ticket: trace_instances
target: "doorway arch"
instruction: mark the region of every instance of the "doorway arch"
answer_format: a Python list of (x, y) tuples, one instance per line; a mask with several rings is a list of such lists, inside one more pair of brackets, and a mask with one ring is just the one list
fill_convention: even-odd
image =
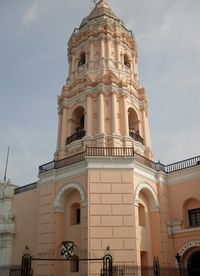
[(199, 276), (200, 274), (200, 250), (193, 252), (188, 259), (187, 265), (188, 271), (188, 276)]

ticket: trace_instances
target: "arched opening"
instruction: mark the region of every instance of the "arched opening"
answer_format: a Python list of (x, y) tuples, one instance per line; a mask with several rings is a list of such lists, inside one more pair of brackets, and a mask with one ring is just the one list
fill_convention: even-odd
[[(159, 204), (157, 195), (155, 191), (152, 186), (146, 183), (140, 183), (136, 188), (134, 200), (135, 204), (138, 208), (138, 240), (140, 244), (140, 252), (148, 252), (148, 258), (147, 257), (147, 253), (142, 253), (141, 260), (141, 266), (147, 264), (148, 266), (152, 264), (153, 258), (157, 253), (158, 248), (159, 244), (159, 228), (160, 230), (159, 221)], [(154, 239), (156, 235), (158, 239)], [(147, 262), (148, 259), (148, 263)]]
[(183, 212), (184, 226), (185, 228), (192, 227), (199, 227), (200, 225), (200, 201), (194, 198), (190, 198), (186, 200), (183, 205)]
[(131, 68), (131, 63), (129, 58), (127, 54), (125, 54), (124, 57), (124, 65), (129, 68)]
[(139, 128), (139, 122), (138, 117), (136, 112), (133, 108), (129, 108), (128, 111), (128, 117), (129, 131), (129, 135), (135, 140), (139, 142), (143, 143), (143, 139), (140, 135)]
[(188, 261), (187, 265), (188, 271), (188, 275), (191, 276), (199, 276), (200, 274), (200, 250), (193, 252), (189, 258)]
[(67, 138), (67, 142), (66, 143), (67, 145), (76, 140), (78, 140), (85, 136), (85, 131), (84, 126), (85, 122), (84, 113), (84, 108), (80, 106), (74, 110), (72, 114), (71, 125), (71, 131), (72, 135), (71, 136)]
[(82, 233), (83, 225), (85, 225), (84, 207), (86, 204), (86, 197), (84, 189), (82, 185), (77, 183), (70, 183), (63, 186), (58, 192), (55, 199), (54, 205), (54, 209), (56, 213), (56, 237), (57, 235), (56, 241), (57, 247), (64, 241), (73, 241), (75, 245), (75, 250), (72, 262), (66, 262), (63, 268), (67, 275), (72, 272), (79, 272), (79, 264), (78, 259), (81, 254), (81, 250), (86, 250), (82, 242), (83, 238)]
[(85, 64), (86, 62), (86, 57), (85, 52), (82, 52), (80, 55), (78, 63), (78, 67), (79, 67)]

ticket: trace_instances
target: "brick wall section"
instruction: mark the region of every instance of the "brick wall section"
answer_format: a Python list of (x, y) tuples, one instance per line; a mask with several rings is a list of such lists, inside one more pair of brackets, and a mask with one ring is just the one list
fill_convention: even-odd
[[(107, 253), (111, 253), (115, 263), (129, 263), (133, 264), (135, 261), (135, 250), (136, 246), (135, 241), (134, 208), (133, 203), (133, 174), (131, 169), (89, 169), (88, 197), (89, 219), (90, 234), (89, 232), (90, 250), (90, 257), (100, 257)], [(108, 246), (111, 248), (108, 252), (106, 250)]]

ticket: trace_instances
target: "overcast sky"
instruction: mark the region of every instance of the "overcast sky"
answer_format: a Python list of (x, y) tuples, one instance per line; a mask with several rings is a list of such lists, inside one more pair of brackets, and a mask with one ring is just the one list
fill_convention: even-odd
[[(87, 16), (94, 6), (93, 0), (0, 0), (0, 151), (0, 179), (3, 179), (7, 147), (11, 146), (10, 158), (8, 168), (8, 176), (14, 184), (22, 186), (37, 180), (38, 166), (52, 160), (56, 147), (57, 125), (57, 98), (67, 77), (67, 42), (74, 27), (78, 27), (83, 17)], [(153, 152), (155, 161), (159, 160), (165, 164), (200, 155), (200, 0), (108, 0), (114, 11), (124, 22), (128, 29), (132, 30), (135, 35), (138, 46), (139, 56), (139, 78), (146, 90), (149, 101), (149, 117)]]

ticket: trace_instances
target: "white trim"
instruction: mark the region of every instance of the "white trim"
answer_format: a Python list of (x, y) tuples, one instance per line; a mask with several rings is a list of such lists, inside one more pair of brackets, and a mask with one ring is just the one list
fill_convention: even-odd
[(188, 242), (183, 245), (178, 251), (178, 252), (182, 257), (186, 251), (191, 248), (196, 247), (200, 247), (200, 240), (192, 240)]
[(147, 190), (149, 191), (151, 196), (149, 204), (150, 204), (150, 209), (151, 213), (153, 211), (159, 211), (160, 207), (157, 195), (156, 193), (150, 184), (144, 183), (139, 184), (136, 188), (136, 189), (134, 197), (134, 203), (137, 208), (139, 201), (139, 195), (142, 190)]
[(54, 203), (54, 208), (55, 212), (59, 212), (64, 213), (64, 195), (66, 191), (75, 189), (76, 190), (80, 193), (81, 201), (81, 205), (86, 207), (87, 203), (85, 192), (83, 188), (80, 184), (76, 183), (69, 183), (71, 184), (67, 184), (62, 187), (57, 194)]
[(197, 231), (198, 232), (200, 232), (200, 227), (196, 227), (194, 228), (188, 228), (184, 229), (176, 230), (173, 231), (173, 234), (185, 233)]

